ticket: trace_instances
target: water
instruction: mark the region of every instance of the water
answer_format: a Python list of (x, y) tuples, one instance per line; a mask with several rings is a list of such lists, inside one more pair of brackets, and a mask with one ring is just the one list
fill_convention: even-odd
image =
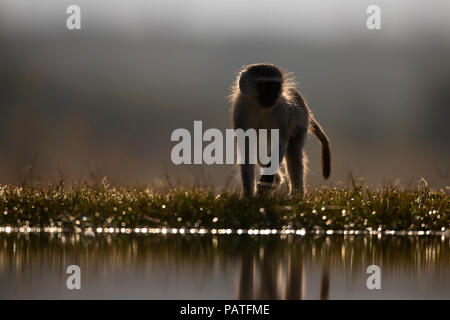
[[(272, 235), (260, 236), (238, 235), (122, 234), (98, 234), (91, 236), (73, 233), (14, 233), (0, 233), (0, 298), (5, 299), (61, 299), (110, 299), (114, 298), (155, 299), (414, 299), (450, 299), (450, 238), (441, 236), (397, 236), (337, 235), (304, 236), (292, 235)], [(68, 290), (66, 286), (66, 268), (70, 265), (78, 265), (81, 269), (81, 290)], [(374, 264), (381, 267), (381, 290), (369, 290), (365, 284), (369, 276), (366, 272), (368, 266)]]

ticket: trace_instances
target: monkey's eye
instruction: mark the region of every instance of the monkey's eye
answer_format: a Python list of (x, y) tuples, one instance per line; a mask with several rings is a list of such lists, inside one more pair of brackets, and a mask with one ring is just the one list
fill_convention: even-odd
[(280, 89), (281, 85), (279, 81), (263, 80), (259, 80), (261, 81), (257, 81), (256, 86), (258, 93), (262, 94), (266, 93), (266, 94), (270, 93), (274, 93), (278, 94), (278, 93)]

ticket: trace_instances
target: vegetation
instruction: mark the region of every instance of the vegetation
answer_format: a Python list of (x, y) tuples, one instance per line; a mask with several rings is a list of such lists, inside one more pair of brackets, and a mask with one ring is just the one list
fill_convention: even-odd
[(85, 184), (66, 188), (62, 185), (25, 185), (21, 187), (8, 185), (0, 186), (0, 226), (60, 227), (69, 231), (75, 228), (116, 228), (155, 227), (186, 228), (279, 229), (286, 228), (312, 230), (423, 230), (442, 231), (450, 229), (450, 202), (448, 190), (432, 191), (427, 186), (415, 189), (401, 189), (393, 187), (374, 189), (354, 185), (350, 187), (324, 187), (312, 190), (305, 196), (298, 195), (293, 196), (280, 192), (244, 200), (237, 192), (179, 188), (155, 189), (141, 186), (114, 188), (104, 182), (97, 184)]

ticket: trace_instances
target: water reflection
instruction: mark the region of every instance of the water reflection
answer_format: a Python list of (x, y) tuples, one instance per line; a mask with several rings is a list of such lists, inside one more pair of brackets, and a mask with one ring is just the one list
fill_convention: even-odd
[[(87, 237), (79, 234), (12, 234), (0, 234), (0, 298), (101, 298), (218, 299), (269, 299), (406, 298), (450, 298), (450, 239), (435, 236), (421, 237), (389, 236), (385, 237), (367, 236), (295, 236), (201, 235), (99, 235)], [(79, 265), (82, 271), (82, 290), (70, 291), (65, 287), (66, 275), (65, 270), (69, 264)], [(366, 268), (373, 264), (379, 265), (382, 271), (382, 290), (368, 290), (366, 286)]]

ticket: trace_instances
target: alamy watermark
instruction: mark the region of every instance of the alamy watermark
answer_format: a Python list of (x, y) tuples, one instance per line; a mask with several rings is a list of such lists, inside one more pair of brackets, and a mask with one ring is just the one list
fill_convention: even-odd
[[(81, 30), (81, 9), (79, 5), (72, 4), (67, 7), (66, 12), (69, 15), (66, 20), (66, 26), (68, 30)], [(366, 13), (369, 15), (366, 20), (366, 25), (369, 30), (381, 30), (381, 10), (379, 6), (375, 4), (367, 6)]]
[(377, 289), (381, 289), (381, 268), (377, 265), (371, 265), (367, 267), (366, 273), (371, 275), (367, 278), (366, 285), (369, 290)]
[(381, 28), (381, 10), (379, 6), (377, 5), (371, 5), (367, 7), (366, 12), (366, 13), (370, 15), (368, 16), (366, 21), (366, 25), (369, 30), (380, 30)]
[(69, 265), (66, 270), (66, 273), (71, 275), (67, 278), (66, 283), (66, 285), (67, 289), (72, 290), (76, 289), (79, 290), (81, 289), (81, 270), (79, 266), (77, 265)]
[[(261, 164), (261, 174), (268, 175), (274, 175), (278, 171), (280, 158), (279, 151), (279, 129), (261, 129), (257, 130), (252, 128), (244, 131), (243, 129), (225, 129), (225, 140), (223, 133), (219, 129), (211, 128), (203, 132), (202, 121), (194, 121), (193, 136), (189, 130), (183, 128), (175, 129), (171, 135), (171, 141), (178, 142), (172, 149), (171, 156), (172, 162), (177, 165), (184, 164)], [(235, 141), (237, 141), (237, 160), (235, 156)], [(203, 142), (209, 142), (204, 148), (203, 147)], [(246, 158), (246, 148), (248, 155)]]
[(81, 8), (77, 5), (69, 5), (66, 10), (66, 14), (71, 14), (67, 17), (66, 21), (66, 25), (67, 29), (72, 30), (80, 30), (81, 28)]

